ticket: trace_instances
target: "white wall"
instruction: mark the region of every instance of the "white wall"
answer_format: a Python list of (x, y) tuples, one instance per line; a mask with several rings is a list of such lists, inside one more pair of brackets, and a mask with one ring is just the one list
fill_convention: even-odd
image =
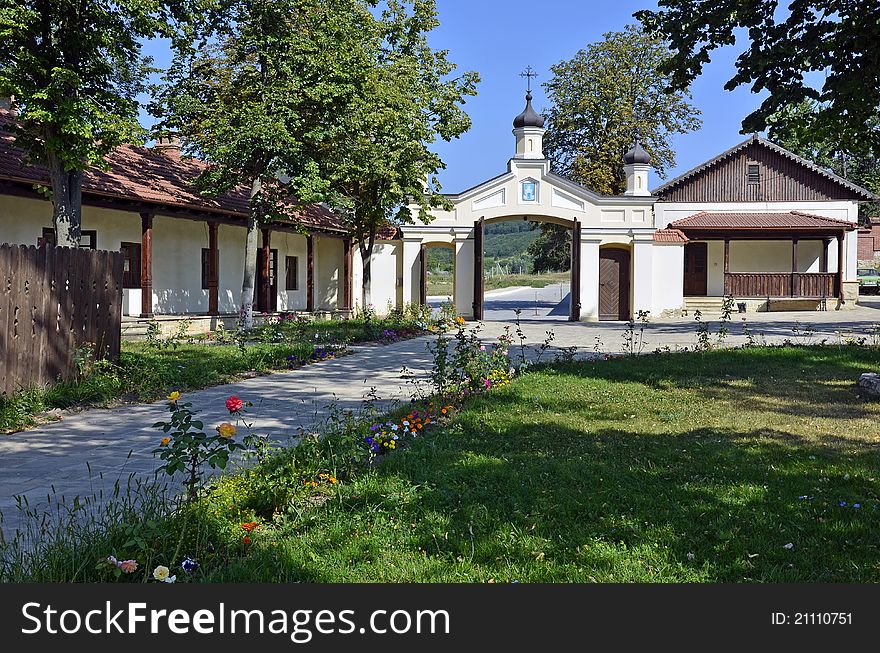
[(661, 316), (664, 311), (673, 311), (681, 309), (683, 302), (683, 292), (684, 244), (655, 243), (653, 249), (653, 273), (651, 277), (653, 294), (652, 299), (652, 317), (657, 318)]
[[(741, 241), (731, 240), (730, 247), (729, 272), (734, 273), (768, 272), (792, 273), (792, 245), (790, 241)], [(822, 241), (805, 241), (798, 242), (798, 272), (820, 272), (821, 261)], [(723, 245), (722, 243), (720, 265), (723, 272)], [(717, 262), (710, 259), (710, 264)]]
[[(153, 222), (153, 307), (156, 314), (203, 313), (208, 311), (208, 290), (201, 287), (201, 250), (209, 246), (208, 225), (204, 222), (156, 215)], [(305, 235), (272, 231), (270, 248), (278, 250), (278, 310), (306, 310), (307, 254)], [(0, 195), (0, 242), (36, 245), (44, 227), (52, 227), (52, 208), (49, 201)], [(221, 224), (218, 228), (219, 277), (218, 282), (218, 310), (222, 313), (238, 313), (243, 276), (246, 228)], [(97, 248), (117, 251), (122, 242), (141, 243), (141, 219), (138, 213), (96, 208), (84, 205), (82, 229), (97, 231)], [(316, 308), (335, 310), (341, 286), (343, 244), (340, 238), (316, 237), (315, 265), (316, 281)], [(285, 256), (298, 256), (299, 290), (289, 292), (285, 290)], [(138, 315), (141, 308), (140, 289), (125, 289), (123, 301), (125, 314)]]

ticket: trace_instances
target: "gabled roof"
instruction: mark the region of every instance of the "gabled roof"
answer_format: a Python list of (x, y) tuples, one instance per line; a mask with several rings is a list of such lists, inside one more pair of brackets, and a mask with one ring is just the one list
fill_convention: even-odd
[(848, 231), (856, 229), (857, 225), (851, 222), (795, 211), (789, 212), (701, 212), (691, 216), (671, 222), (668, 228), (686, 231), (690, 229), (703, 230), (791, 230), (801, 231), (808, 230), (830, 230)]
[[(108, 200), (132, 201), (186, 210), (190, 210), (237, 218), (246, 218), (249, 212), (249, 192), (244, 186), (216, 197), (207, 197), (200, 194), (193, 184), (196, 177), (207, 168), (207, 163), (198, 159), (182, 158), (177, 153), (132, 145), (121, 145), (105, 158), (108, 165), (106, 170), (93, 168), (85, 172), (83, 179), (83, 195)], [(0, 180), (29, 186), (38, 185), (49, 186), (48, 172), (44, 166), (23, 164), (24, 152), (15, 145), (15, 137), (3, 129), (3, 124), (15, 119), (8, 112), (0, 109)], [(337, 216), (325, 206), (312, 204), (291, 208), (291, 223), (299, 223), (309, 229), (333, 232), (345, 231)]]
[(652, 191), (652, 195), (659, 195), (678, 186), (710, 168), (720, 163), (749, 146), (755, 144), (762, 146), (798, 164), (823, 177), (836, 183), (869, 201), (873, 201), (879, 198), (871, 192), (855, 184), (816, 164), (795, 154), (784, 148), (756, 134), (754, 134), (735, 146), (663, 184)]

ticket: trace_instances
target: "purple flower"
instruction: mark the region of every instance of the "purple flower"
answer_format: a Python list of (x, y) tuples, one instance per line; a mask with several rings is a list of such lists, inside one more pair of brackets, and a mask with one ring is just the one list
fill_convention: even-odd
[(199, 563), (188, 557), (182, 561), (181, 566), (186, 573), (191, 575), (199, 567)]
[(839, 504), (840, 507), (845, 507), (847, 506), (847, 502), (843, 501), (840, 501)]
[(855, 509), (859, 509), (861, 508), (861, 504), (859, 503), (854, 503), (852, 507)]

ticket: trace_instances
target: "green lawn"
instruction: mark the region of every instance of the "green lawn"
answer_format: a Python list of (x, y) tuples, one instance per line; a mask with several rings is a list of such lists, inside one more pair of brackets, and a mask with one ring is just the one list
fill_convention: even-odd
[(880, 461), (880, 405), (857, 397), (852, 384), (861, 371), (879, 368), (877, 349), (830, 348), (770, 349), (653, 356), (576, 365), (530, 373), (508, 387), (472, 402), (449, 427), (391, 456), (381, 465), (341, 488), (339, 498), (263, 533), (256, 549), (217, 574), (216, 580), (391, 581), (598, 581), (602, 582), (781, 581), (880, 581), (878, 486)]
[[(768, 348), (653, 355), (550, 367), (526, 373), (509, 385), (470, 400), (448, 420), (374, 464), (362, 465), (364, 427), (351, 424), (330, 438), (279, 454), (249, 471), (227, 477), (187, 513), (169, 513), (167, 501), (148, 498), (106, 514), (49, 541), (41, 531), (0, 569), (0, 579), (39, 582), (101, 580), (93, 565), (110, 554), (138, 559), (147, 573), (155, 564), (178, 565), (182, 555), (195, 556), (200, 564), (197, 580), (212, 582), (594, 582), (879, 582), (880, 574), (880, 403), (860, 397), (853, 384), (862, 371), (880, 369), (880, 349), (852, 346)], [(338, 476), (339, 484), (310, 487), (321, 472)], [(260, 523), (243, 544), (242, 523)]]

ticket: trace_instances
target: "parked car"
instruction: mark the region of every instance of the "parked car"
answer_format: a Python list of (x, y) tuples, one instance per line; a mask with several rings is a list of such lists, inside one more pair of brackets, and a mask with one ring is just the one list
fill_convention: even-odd
[(877, 294), (880, 289), (880, 274), (875, 268), (861, 268), (857, 270), (857, 276), (859, 283), (859, 292), (863, 294), (874, 293), (872, 294)]

